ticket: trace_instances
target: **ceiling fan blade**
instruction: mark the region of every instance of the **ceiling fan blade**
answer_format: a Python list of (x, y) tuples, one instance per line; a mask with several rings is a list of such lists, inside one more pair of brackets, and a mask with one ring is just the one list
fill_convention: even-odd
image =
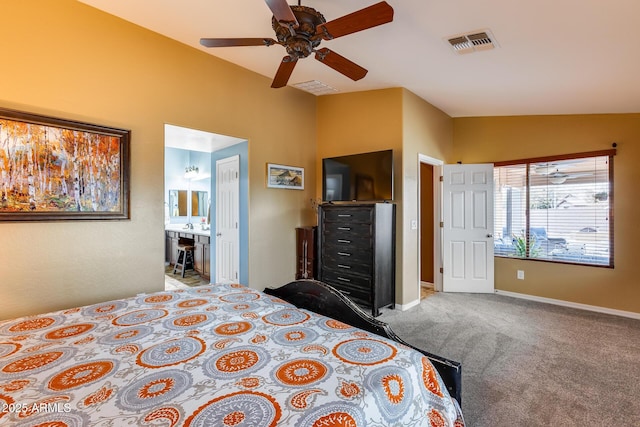
[(293, 12), (288, 4), (286, 0), (265, 0), (269, 8), (278, 22), (283, 23), (291, 23), (294, 27), (298, 27), (298, 22)]
[(316, 51), (315, 59), (321, 62), (348, 77), (355, 81), (362, 79), (367, 73), (369, 71), (331, 50), (327, 48), (324, 48)]
[(280, 65), (277, 71), (271, 86), (273, 88), (280, 88), (286, 86), (291, 75), (297, 63), (297, 59), (289, 56), (285, 56), (282, 60)]
[(317, 33), (324, 33), (323, 39), (329, 40), (387, 23), (392, 21), (394, 12), (392, 8), (386, 1), (381, 2), (360, 10), (328, 22), (317, 26)]
[(569, 173), (570, 177), (575, 178), (582, 177), (593, 176), (593, 173), (589, 172), (583, 172), (585, 173), (577, 172), (575, 173)]
[(274, 39), (268, 38), (200, 38), (200, 44), (206, 47), (223, 47), (246, 46), (269, 46), (277, 43)]

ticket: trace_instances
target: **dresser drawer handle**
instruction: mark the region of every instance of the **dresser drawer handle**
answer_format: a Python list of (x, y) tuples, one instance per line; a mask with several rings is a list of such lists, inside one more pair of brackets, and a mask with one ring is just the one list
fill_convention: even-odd
[(338, 280), (345, 282), (351, 282), (351, 280), (346, 278), (341, 277), (337, 277), (337, 281)]
[(338, 252), (338, 255), (343, 256), (345, 256), (350, 257), (351, 255), (350, 253), (340, 252)]
[(339, 269), (340, 268), (347, 269), (351, 269), (351, 266), (340, 264), (338, 264)]
[(350, 217), (353, 215), (349, 214), (338, 214), (338, 217)]
[(345, 231), (350, 231), (351, 229), (351, 227), (338, 227), (338, 230)]
[(345, 243), (350, 244), (351, 242), (351, 240), (342, 239), (338, 239), (338, 242), (341, 243)]

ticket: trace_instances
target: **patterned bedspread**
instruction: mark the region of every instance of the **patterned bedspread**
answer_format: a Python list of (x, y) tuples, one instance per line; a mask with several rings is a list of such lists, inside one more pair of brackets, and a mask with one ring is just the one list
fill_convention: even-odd
[(258, 291), (238, 285), (214, 285), (151, 294), (42, 315), (0, 322), (0, 425), (55, 426), (267, 426), (464, 426), (457, 402), (450, 398), (436, 371), (422, 354), (383, 338), (295, 307)]

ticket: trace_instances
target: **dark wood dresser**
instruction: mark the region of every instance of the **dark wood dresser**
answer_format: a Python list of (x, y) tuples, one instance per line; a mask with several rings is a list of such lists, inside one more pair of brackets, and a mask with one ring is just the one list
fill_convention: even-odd
[(296, 280), (305, 279), (317, 279), (316, 232), (317, 227), (300, 227), (296, 229)]
[(395, 303), (395, 205), (387, 203), (355, 203), (351, 204), (323, 204), (319, 206), (318, 230), (319, 280), (335, 287), (355, 302), (371, 308), (373, 316), (379, 316), (379, 308), (387, 306), (393, 307)]

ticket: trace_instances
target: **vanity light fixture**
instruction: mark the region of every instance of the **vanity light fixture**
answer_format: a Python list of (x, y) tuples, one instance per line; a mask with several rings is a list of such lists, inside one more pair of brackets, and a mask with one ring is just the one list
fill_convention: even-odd
[(199, 170), (197, 166), (192, 165), (185, 168), (185, 173), (184, 178), (187, 179), (192, 179), (198, 176)]

